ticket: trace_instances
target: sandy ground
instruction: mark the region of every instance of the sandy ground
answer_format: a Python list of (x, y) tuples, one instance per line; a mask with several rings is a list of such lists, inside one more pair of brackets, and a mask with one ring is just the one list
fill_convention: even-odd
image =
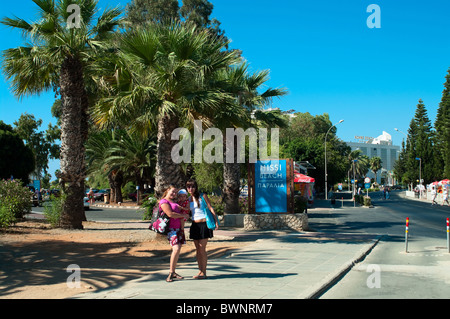
[[(85, 292), (122, 285), (125, 281), (139, 278), (157, 270), (168, 269), (171, 249), (166, 237), (148, 230), (148, 222), (84, 222), (84, 230), (72, 230), (52, 229), (44, 220), (28, 220), (18, 223), (7, 231), (0, 231), (0, 299), (61, 299)], [(245, 241), (232, 241), (233, 237), (219, 236), (210, 240), (207, 247), (209, 258), (217, 258), (249, 243)], [(196, 263), (194, 241), (188, 240), (187, 244), (183, 246), (178, 265), (185, 263)], [(67, 267), (73, 264), (80, 266), (81, 288), (69, 288), (66, 282), (72, 272), (67, 272)]]

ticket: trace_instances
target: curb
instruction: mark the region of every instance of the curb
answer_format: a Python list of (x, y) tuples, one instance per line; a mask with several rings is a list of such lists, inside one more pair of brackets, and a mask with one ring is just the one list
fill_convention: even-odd
[(373, 249), (376, 246), (383, 236), (384, 235), (379, 235), (373, 241), (373, 243), (369, 244), (368, 243), (368, 247), (361, 249), (354, 257), (354, 258), (333, 273), (324, 278), (323, 280), (314, 286), (308, 291), (307, 291), (305, 296), (299, 298), (310, 299), (317, 299), (333, 286), (349, 272), (355, 265), (363, 260)]
[(137, 210), (142, 208), (141, 207), (135, 206), (120, 206), (104, 204), (105, 205), (99, 204), (92, 204), (91, 207), (98, 207), (107, 208), (128, 209), (133, 209)]

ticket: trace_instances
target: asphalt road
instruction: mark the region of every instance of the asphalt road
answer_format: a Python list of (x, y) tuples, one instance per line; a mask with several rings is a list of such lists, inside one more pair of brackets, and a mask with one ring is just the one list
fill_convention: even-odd
[[(143, 213), (141, 211), (134, 209), (109, 208), (97, 207), (92, 207), (86, 211), (86, 217), (88, 221), (131, 221), (135, 220), (139, 221), (142, 220)], [(42, 214), (45, 208), (42, 207), (32, 207), (32, 213)]]
[[(382, 236), (380, 242), (364, 260), (353, 267), (340, 281), (321, 296), (322, 299), (339, 298), (371, 299), (382, 298), (387, 299), (436, 298), (450, 298), (450, 254), (447, 249), (446, 217), (450, 217), (450, 206), (432, 206), (428, 203), (406, 199), (394, 192), (390, 200), (382, 200), (380, 195), (374, 194), (378, 199), (374, 201), (374, 208), (352, 208), (350, 202), (346, 203), (349, 207), (334, 209), (328, 216), (310, 214), (310, 224), (320, 231), (359, 233), (370, 233)], [(408, 252), (406, 252), (405, 237), (405, 226), (407, 217), (409, 217)]]

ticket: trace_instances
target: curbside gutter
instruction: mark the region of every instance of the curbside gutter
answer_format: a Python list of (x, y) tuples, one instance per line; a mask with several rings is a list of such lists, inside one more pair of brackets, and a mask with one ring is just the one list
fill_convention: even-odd
[(350, 261), (343, 265), (333, 273), (332, 273), (327, 276), (321, 281), (316, 284), (311, 288), (302, 293), (298, 298), (305, 299), (317, 299), (333, 286), (341, 279), (358, 263), (364, 260), (367, 255), (371, 252), (381, 239), (384, 235), (378, 235), (372, 242), (368, 244), (357, 253), (355, 255)]

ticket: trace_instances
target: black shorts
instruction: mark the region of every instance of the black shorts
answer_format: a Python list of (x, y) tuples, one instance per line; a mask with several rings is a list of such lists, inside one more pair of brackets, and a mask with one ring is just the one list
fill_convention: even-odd
[(213, 238), (213, 230), (211, 230), (207, 227), (207, 223), (206, 222), (202, 222), (198, 223), (192, 222), (190, 229), (190, 239), (197, 240), (209, 238)]

